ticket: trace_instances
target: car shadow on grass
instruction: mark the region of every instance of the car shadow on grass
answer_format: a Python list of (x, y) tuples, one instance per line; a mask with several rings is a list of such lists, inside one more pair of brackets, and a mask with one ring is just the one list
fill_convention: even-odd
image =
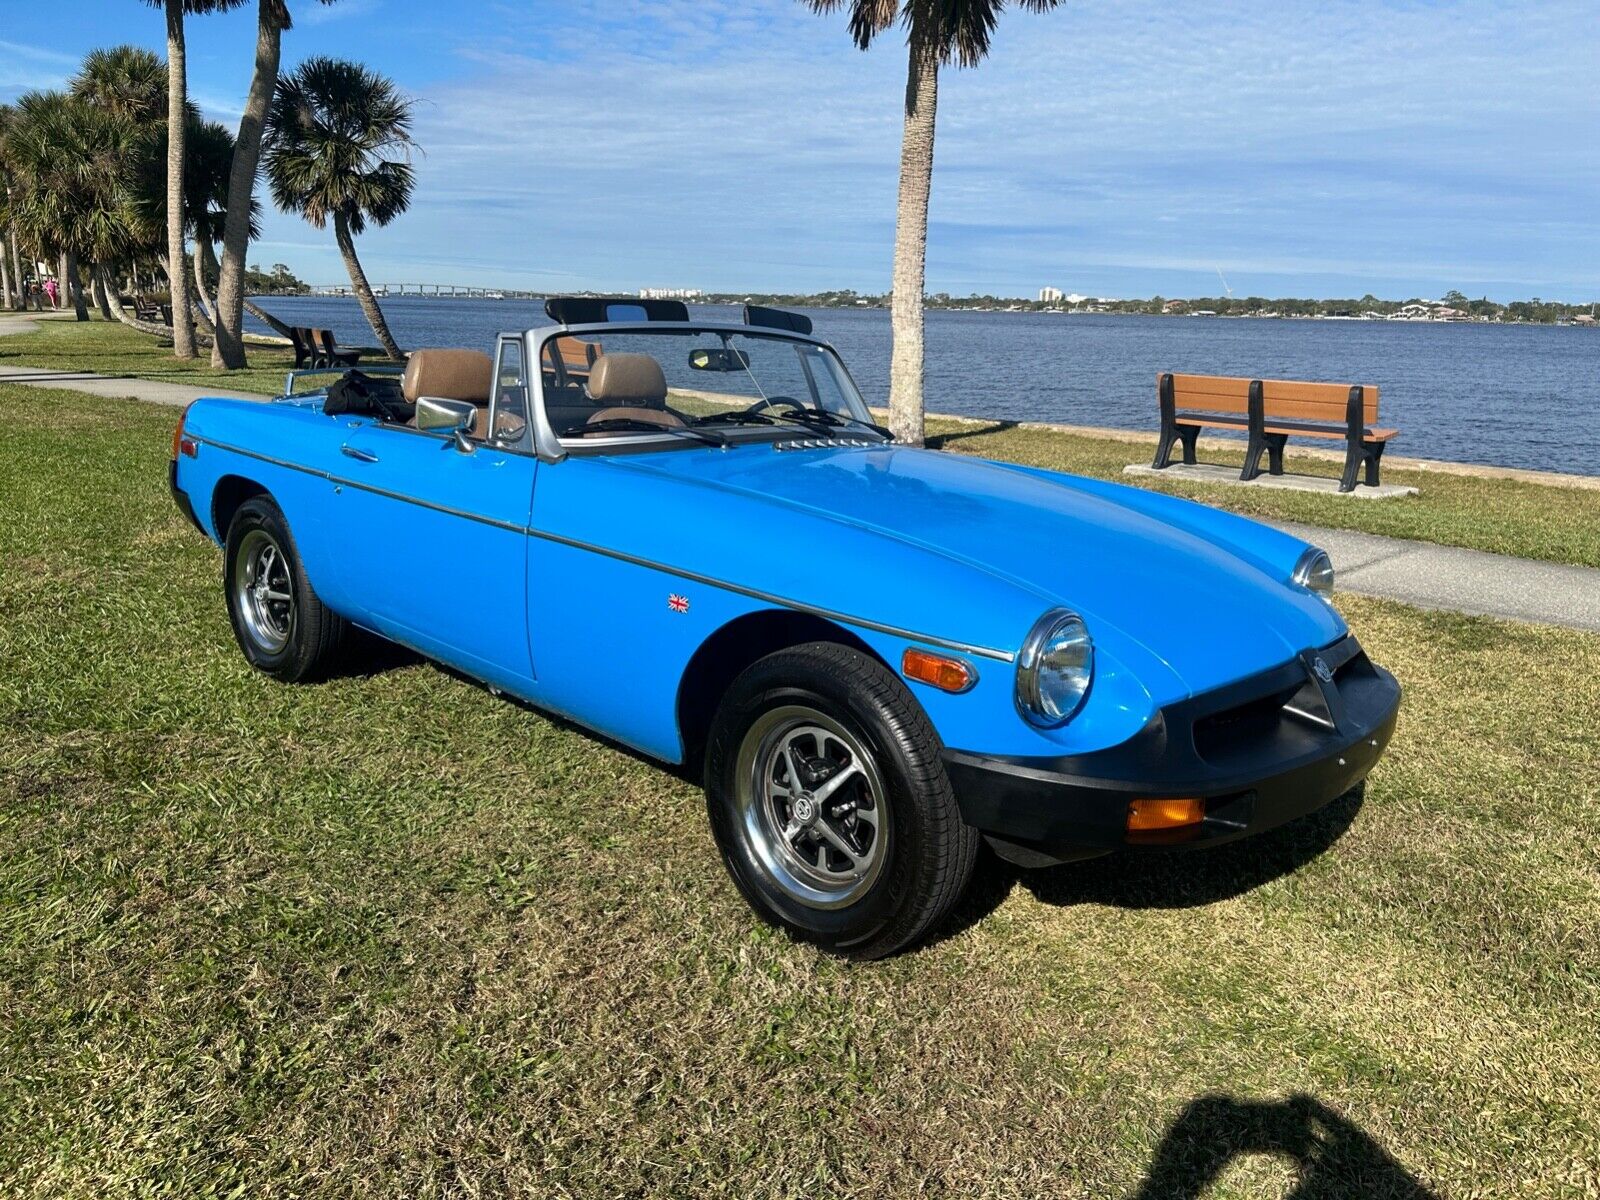
[(1225, 1095), (1207, 1095), (1192, 1101), (1170, 1125), (1133, 1200), (1181, 1200), (1206, 1194), (1227, 1168), (1238, 1159), (1261, 1154), (1287, 1162), (1296, 1174), (1283, 1200), (1432, 1200), (1436, 1196), (1357, 1125), (1310, 1095), (1293, 1094), (1280, 1101), (1245, 1100)]
[(1099, 904), (1132, 909), (1164, 909), (1197, 907), (1233, 898), (1302, 868), (1328, 850), (1352, 824), (1364, 801), (1364, 783), (1312, 814), (1270, 831), (1209, 849), (1120, 851), (1097, 858), (1038, 869), (1023, 869), (1004, 862), (985, 847), (967, 895), (933, 940), (949, 937), (985, 919), (1019, 884), (1047, 905)]

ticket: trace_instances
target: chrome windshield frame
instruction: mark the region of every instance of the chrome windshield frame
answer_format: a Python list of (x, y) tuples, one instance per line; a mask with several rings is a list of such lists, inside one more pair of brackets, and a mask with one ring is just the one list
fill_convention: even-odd
[[(569, 447), (561, 441), (549, 421), (545, 407), (543, 355), (546, 344), (556, 338), (568, 336), (663, 333), (737, 335), (813, 346), (830, 354), (837, 364), (870, 418), (871, 410), (842, 357), (830, 343), (816, 337), (791, 331), (740, 323), (690, 320), (685, 322), (660, 321), (598, 322), (534, 327), (526, 332), (530, 399), (533, 404), (533, 429), (535, 454), (543, 462), (558, 462), (568, 456)], [(623, 449), (631, 446), (658, 445), (665, 441), (686, 441), (669, 434), (640, 433), (609, 438), (598, 444)]]

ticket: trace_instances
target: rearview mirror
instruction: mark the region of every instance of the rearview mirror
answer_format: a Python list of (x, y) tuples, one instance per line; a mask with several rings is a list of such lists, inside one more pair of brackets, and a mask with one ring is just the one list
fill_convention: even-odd
[(414, 424), (419, 431), (453, 434), (457, 448), (469, 453), (475, 446), (466, 438), (476, 419), (477, 407), (469, 402), (430, 396), (419, 396), (416, 404)]
[(693, 370), (730, 373), (748, 369), (750, 361), (748, 354), (740, 350), (728, 348), (723, 349), (703, 348), (692, 349), (689, 355), (689, 365)]

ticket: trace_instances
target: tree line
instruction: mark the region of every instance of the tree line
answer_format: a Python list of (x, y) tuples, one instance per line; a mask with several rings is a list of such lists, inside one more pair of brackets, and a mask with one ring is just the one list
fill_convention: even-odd
[[(236, 370), (247, 365), (243, 318), (246, 309), (281, 333), (288, 329), (246, 299), (246, 291), (275, 280), (246, 265), (246, 252), (259, 230), (258, 178), (264, 175), (275, 206), (332, 232), (361, 306), (386, 354), (402, 357), (361, 267), (354, 240), (370, 225), (386, 225), (407, 209), (414, 189), (410, 103), (390, 80), (358, 63), (318, 56), (280, 77), (282, 35), (293, 26), (287, 0), (259, 0), (253, 76), (237, 132), (205, 119), (187, 98), (185, 19), (237, 7), (246, 0), (145, 0), (165, 14), (167, 57), (134, 45), (92, 50), (64, 89), (33, 91), (0, 108), (0, 304), (21, 309), (37, 262), (52, 270), (79, 320), (88, 320), (91, 301), (102, 315), (172, 342), (174, 357), (192, 359), (208, 346), (213, 367)], [(131, 314), (121, 300), (124, 291), (138, 295), (164, 283), (171, 328), (138, 305)], [(279, 263), (278, 291), (300, 283)]]

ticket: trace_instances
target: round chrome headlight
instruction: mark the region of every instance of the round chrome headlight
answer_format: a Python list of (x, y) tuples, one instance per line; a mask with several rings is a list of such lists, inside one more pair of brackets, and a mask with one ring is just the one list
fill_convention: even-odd
[(1023, 643), (1018, 659), (1016, 677), (1016, 701), (1019, 711), (1033, 724), (1046, 728), (1062, 725), (1070, 719), (1081, 704), (1089, 688), (1093, 672), (1093, 644), (1085, 623), (1077, 614), (1065, 609), (1057, 609), (1046, 613), (1034, 626)]
[(1327, 553), (1315, 547), (1308, 547), (1297, 562), (1291, 577), (1292, 582), (1327, 597), (1333, 592), (1335, 575), (1333, 564)]

